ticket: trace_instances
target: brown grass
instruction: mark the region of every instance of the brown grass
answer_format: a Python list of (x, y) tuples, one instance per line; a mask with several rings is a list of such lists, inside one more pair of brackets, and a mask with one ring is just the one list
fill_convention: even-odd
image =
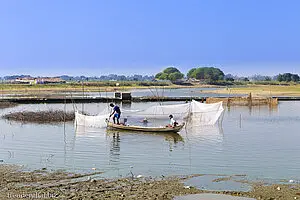
[(19, 104), (16, 103), (4, 101), (0, 101), (0, 109), (3, 109), (17, 106)]
[(226, 88), (216, 90), (212, 91), (208, 91), (206, 92), (212, 93), (223, 94), (227, 94), (231, 95), (236, 94), (243, 94), (248, 95), (246, 94), (252, 93), (253, 98), (254, 97), (261, 97), (280, 96), (300, 96), (300, 84), (295, 85), (256, 85), (258, 86), (249, 85), (246, 87)]
[(277, 106), (278, 104), (278, 99), (276, 98), (264, 97), (253, 97), (250, 95), (247, 97), (235, 97), (223, 98), (219, 98), (211, 97), (206, 99), (206, 103), (210, 104), (211, 103), (216, 103), (221, 101), (228, 106), (232, 105), (245, 106), (257, 106), (262, 105)]
[(34, 112), (30, 111), (18, 112), (10, 113), (3, 116), (4, 119), (22, 122), (27, 123), (25, 122), (42, 123), (49, 123), (64, 122), (71, 121), (75, 119), (75, 115), (74, 112), (67, 112), (56, 110), (58, 111), (44, 111)]

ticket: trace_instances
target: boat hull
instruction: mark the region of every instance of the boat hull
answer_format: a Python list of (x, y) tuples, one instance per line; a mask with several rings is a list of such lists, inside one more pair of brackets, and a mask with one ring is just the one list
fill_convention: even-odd
[(129, 131), (133, 131), (150, 132), (172, 132), (176, 133), (180, 131), (184, 126), (184, 123), (173, 128), (174, 127), (151, 127), (133, 126), (119, 125), (108, 122), (107, 125), (107, 127), (115, 129), (125, 130)]

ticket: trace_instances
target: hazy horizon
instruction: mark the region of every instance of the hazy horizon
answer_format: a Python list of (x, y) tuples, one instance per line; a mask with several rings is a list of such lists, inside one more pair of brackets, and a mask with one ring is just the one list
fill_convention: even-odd
[[(50, 77), (67, 76), (78, 77), (80, 76), (93, 77), (108, 76), (112, 74), (115, 75), (120, 75), (131, 76), (135, 75), (150, 76), (154, 76), (159, 72), (152, 73), (154, 74), (146, 73), (123, 73), (119, 72), (121, 73), (115, 73), (97, 74), (90, 75), (86, 74), (70, 74), (64, 73), (58, 74), (52, 73), (54, 74), (38, 74), (20, 73), (8, 74), (0, 75), (0, 77), (10, 76), (27, 75), (31, 76), (32, 77)], [(295, 71), (282, 71), (277, 73), (271, 74), (258, 73), (248, 74), (246, 75), (242, 73), (241, 74), (235, 73), (225, 73), (224, 71), (225, 76), (226, 74), (230, 74), (234, 76), (243, 77), (249, 77), (257, 75), (268, 76), (272, 76), (270, 77), (276, 76), (279, 74), (289, 73), (296, 74), (300, 75), (300, 73), (298, 73)], [(182, 72), (186, 77), (187, 72), (183, 72), (183, 70)], [(204, 66), (207, 67), (211, 67), (209, 66)], [(164, 68), (168, 67), (170, 66), (167, 66)], [(162, 71), (164, 69), (163, 67)]]
[(192, 0), (181, 2), (175, 2), (170, 0), (143, 2), (135, 0), (123, 1), (99, 1), (95, 0), (85, 1), (74, 0), (60, 1), (41, 1), (29, 0), (25, 1), (9, 0), (2, 0), (0, 4), (0, 22), (1, 26), (0, 37), (0, 76), (23, 74), (29, 74), (33, 76), (57, 76), (66, 74), (72, 76), (98, 76), (111, 74), (128, 75), (138, 74), (145, 75), (154, 75), (169, 66), (175, 66), (185, 74), (193, 67), (218, 67), (226, 74), (231, 74), (241, 76), (250, 76), (256, 74), (273, 76), (278, 74), (287, 72), (300, 74), (300, 28), (297, 24), (300, 20), (299, 1), (293, 0), (288, 2), (267, 0), (263, 1), (242, 1), (234, 0), (224, 1), (220, 0), (204, 1)]

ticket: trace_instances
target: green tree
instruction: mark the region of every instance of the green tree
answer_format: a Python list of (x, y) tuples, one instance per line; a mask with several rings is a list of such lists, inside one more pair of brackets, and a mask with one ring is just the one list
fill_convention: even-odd
[(271, 81), (273, 79), (269, 76), (266, 76), (265, 79), (265, 81)]
[(283, 77), (285, 81), (290, 82), (292, 80), (291, 76), (293, 75), (290, 73), (285, 73), (284, 72)]
[(292, 81), (295, 82), (299, 82), (300, 78), (298, 74), (285, 73), (283, 74), (279, 74), (277, 77), (277, 81), (281, 82), (284, 81), (288, 82)]
[(156, 74), (155, 77), (156, 79), (160, 79), (160, 77), (161, 77), (163, 73), (161, 72), (160, 72)]
[(159, 79), (164, 80), (169, 80), (169, 75), (165, 73), (162, 73)]
[(192, 77), (193, 75), (193, 74), (197, 68), (192, 68), (192, 69), (188, 71), (187, 76), (187, 78), (194, 78)]
[(282, 74), (279, 74), (277, 77), (277, 81), (282, 82), (283, 81), (283, 77)]
[(193, 75), (193, 78), (201, 80), (201, 79), (205, 79), (205, 75), (204, 77), (205, 73), (205, 68), (197, 68), (192, 75)]
[(230, 77), (229, 77), (224, 80), (232, 82), (234, 81), (234, 78)]
[(181, 73), (179, 72), (175, 72), (170, 74), (169, 73), (168, 79), (173, 82), (177, 80), (181, 79), (185, 76)]
[(168, 74), (161, 72), (157, 74), (156, 74), (155, 78), (161, 80), (168, 80)]
[(219, 68), (209, 67), (200, 67), (198, 68), (194, 68), (189, 71), (187, 75), (190, 78), (194, 78), (199, 80), (214, 81), (222, 80), (224, 79), (224, 75), (223, 70), (222, 72)]
[(292, 74), (291, 79), (293, 82), (299, 82), (300, 78), (298, 74)]
[(184, 77), (184, 73), (183, 75), (177, 68), (173, 67), (169, 67), (167, 68), (161, 72), (157, 74), (156, 74), (155, 78), (161, 80), (169, 80), (173, 82), (180, 79)]
[(173, 67), (170, 67), (166, 68), (164, 71), (163, 69), (163, 73), (169, 74), (177, 72), (181, 73), (180, 72), (177, 68)]

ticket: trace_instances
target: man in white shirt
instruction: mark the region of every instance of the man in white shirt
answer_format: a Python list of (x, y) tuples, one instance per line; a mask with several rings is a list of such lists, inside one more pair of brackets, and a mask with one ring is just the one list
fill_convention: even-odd
[(174, 120), (173, 115), (169, 115), (170, 120), (169, 127), (175, 127), (178, 123)]

